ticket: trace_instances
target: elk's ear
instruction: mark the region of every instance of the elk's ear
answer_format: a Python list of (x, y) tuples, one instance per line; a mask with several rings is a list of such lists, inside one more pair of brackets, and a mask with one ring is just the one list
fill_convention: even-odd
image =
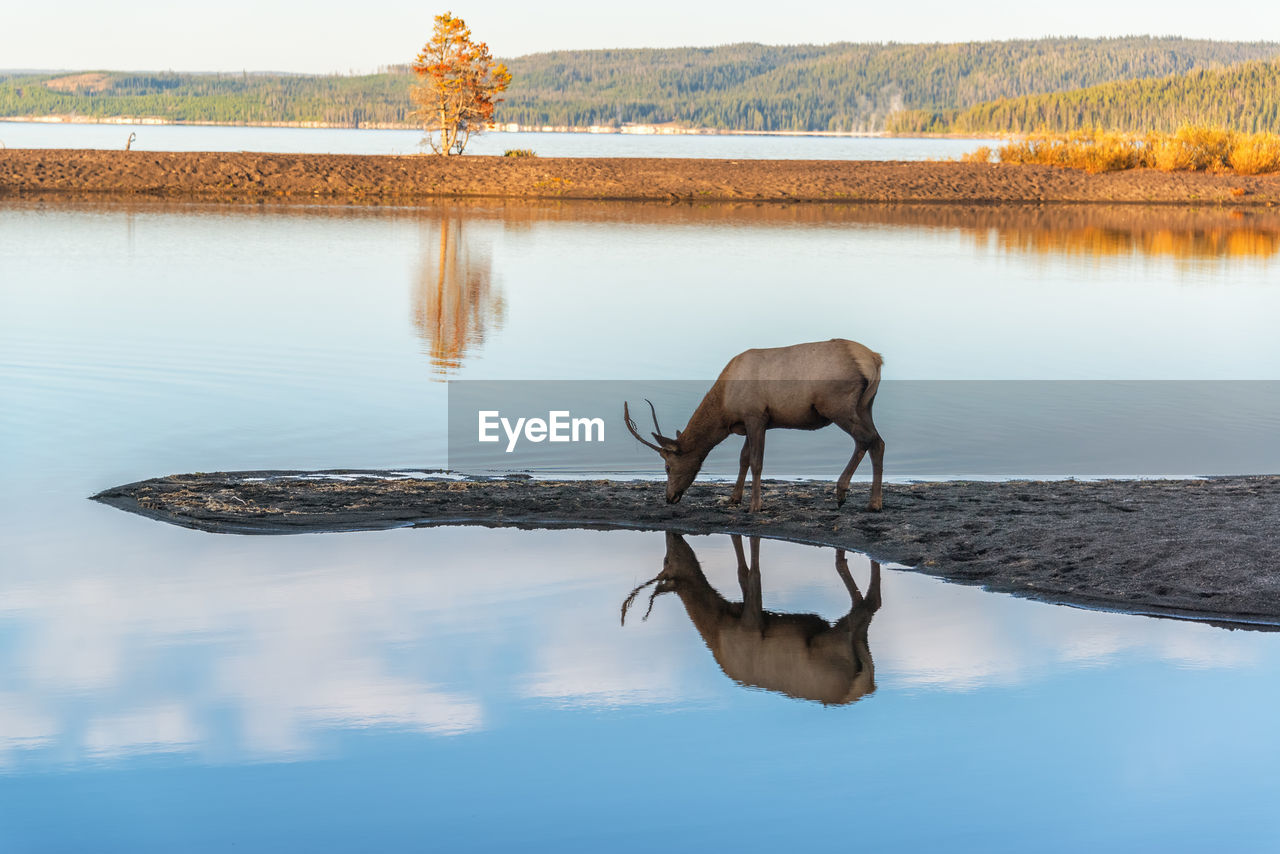
[(683, 432), (678, 429), (677, 428), (676, 435), (676, 439), (678, 442), (682, 440), (682, 433)]
[(662, 450), (669, 453), (679, 453), (679, 449), (678, 440), (673, 440), (667, 437), (662, 436), (656, 432), (652, 434), (655, 440), (662, 446)]

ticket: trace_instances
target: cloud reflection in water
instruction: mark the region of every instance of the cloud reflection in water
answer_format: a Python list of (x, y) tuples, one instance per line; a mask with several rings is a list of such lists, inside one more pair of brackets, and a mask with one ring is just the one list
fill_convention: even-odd
[[(96, 566), (76, 566), (0, 591), (0, 631), (7, 639), (0, 685), (0, 767), (77, 764), (168, 752), (214, 762), (298, 760), (328, 755), (335, 733), (362, 729), (421, 733), (430, 737), (461, 737), (500, 725), (522, 709), (548, 705), (570, 715), (574, 709), (718, 707), (730, 712), (743, 689), (724, 676), (678, 597), (658, 597), (651, 620), (619, 626), (618, 605), (628, 590), (661, 570), (668, 543), (661, 534), (632, 532), (524, 531), (451, 528), (270, 538), (215, 537), (183, 531), (152, 538), (150, 549), (131, 549), (128, 536), (118, 537)], [(877, 689), (864, 704), (916, 691), (976, 691), (987, 687), (1040, 683), (1081, 668), (1161, 663), (1200, 668), (1240, 668), (1259, 663), (1262, 636), (1201, 625), (1047, 606), (886, 569), (883, 575), (883, 602), (868, 633)], [(828, 626), (850, 611), (850, 590), (832, 568), (833, 551), (766, 540), (759, 579), (761, 601), (769, 611), (819, 614)], [(739, 589), (739, 561), (729, 536), (689, 537), (710, 585), (723, 592)], [(853, 576), (870, 578), (870, 561), (850, 555)]]

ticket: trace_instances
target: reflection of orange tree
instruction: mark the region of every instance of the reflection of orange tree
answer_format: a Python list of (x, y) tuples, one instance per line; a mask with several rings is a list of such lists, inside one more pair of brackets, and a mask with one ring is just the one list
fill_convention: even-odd
[(427, 347), (434, 374), (443, 376), (459, 368), (467, 354), (483, 343), (488, 331), (501, 328), (505, 315), (505, 301), (492, 280), (491, 259), (488, 252), (469, 243), (464, 237), (462, 219), (445, 214), (440, 220), (438, 236), (426, 231), (426, 245), (414, 287), (413, 320)]

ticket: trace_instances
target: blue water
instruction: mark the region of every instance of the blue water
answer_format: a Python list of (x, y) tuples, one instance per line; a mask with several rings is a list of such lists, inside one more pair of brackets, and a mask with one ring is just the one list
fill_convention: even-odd
[[(61, 205), (35, 202), (0, 206), (0, 262), (4, 271), (0, 336), (3, 462), (18, 496), (0, 502), (30, 503), (22, 484), (54, 474), (70, 476), (81, 494), (170, 471), (272, 468), (441, 467), (447, 463), (444, 380), (711, 380), (731, 356), (744, 348), (850, 336), (885, 354), (889, 380), (1280, 380), (1280, 346), (1270, 327), (1280, 312), (1280, 254), (1166, 256), (1142, 251), (1141, 242), (1108, 255), (1024, 249), (1016, 237), (984, 228), (891, 225), (859, 221), (791, 219), (791, 213), (587, 205), (380, 208)], [(905, 469), (910, 475), (974, 473), (945, 459)], [(1105, 475), (1113, 472), (1082, 469), (1056, 474)], [(1191, 460), (1181, 474), (1208, 474)]]
[[(746, 826), (743, 848), (759, 851), (788, 839), (835, 845), (855, 830), (863, 844), (1006, 850), (1157, 847), (1184, 850), (1210, 842), (1264, 849), (1280, 839), (1272, 805), (1279, 791), (1271, 769), (1280, 743), (1272, 723), (1280, 656), (1277, 636), (1039, 605), (885, 569), (881, 605), (868, 630), (876, 690), (851, 705), (830, 707), (736, 684), (721, 672), (673, 593), (660, 595), (649, 619), (618, 624), (619, 606), (629, 590), (662, 570), (662, 534), (440, 530), (244, 539), (170, 530), (101, 509), (92, 563), (68, 566), (65, 548), (49, 549), (44, 577), (6, 586), (0, 841), (7, 850), (199, 850), (301, 848), (455, 849), (644, 847), (706, 843)], [(777, 612), (816, 612), (832, 622), (849, 606), (827, 550), (767, 542), (761, 548), (765, 604)], [(740, 599), (728, 537), (689, 538), (711, 582), (729, 599)], [(854, 556), (851, 574), (866, 591), (870, 565)]]
[[(583, 206), (396, 208), (137, 206), (12, 202), (0, 206), (0, 851), (559, 850), (811, 846), (970, 850), (1272, 849), (1280, 842), (1274, 718), (1280, 662), (1278, 635), (1035, 604), (886, 567), (868, 638), (876, 690), (837, 707), (736, 683), (721, 668), (675, 593), (659, 594), (646, 621), (647, 590), (623, 627), (618, 615), (629, 591), (660, 573), (669, 546), (661, 533), (442, 529), (277, 537), (216, 536), (163, 525), (84, 500), (111, 485), (170, 472), (272, 467), (430, 467), (444, 464), (444, 378), (703, 379), (741, 347), (850, 335), (877, 347), (898, 379), (1280, 379), (1280, 352), (1269, 327), (1280, 306), (1276, 256), (1263, 234), (1241, 255), (1171, 232), (1176, 253), (1137, 240), (1087, 253), (1073, 239), (975, 223), (787, 219), (793, 214)], [(764, 607), (837, 620), (851, 604), (829, 550), (765, 541), (760, 548)], [(743, 597), (728, 536), (688, 538), (710, 584), (730, 601)], [(871, 563), (850, 554), (852, 578), (867, 592)]]
[[(958, 157), (992, 141), (968, 139), (783, 136), (760, 135), (674, 135), (494, 132), (472, 138), (466, 152), (471, 155), (499, 155), (510, 149), (529, 149), (544, 157), (659, 157), (749, 159), (921, 160)], [(407, 155), (431, 151), (422, 145), (423, 133), (415, 130), (324, 129), (178, 125), (99, 124), (0, 121), (0, 141), (6, 148), (62, 148), (123, 149), (133, 133), (132, 151), (254, 151), (306, 153)]]

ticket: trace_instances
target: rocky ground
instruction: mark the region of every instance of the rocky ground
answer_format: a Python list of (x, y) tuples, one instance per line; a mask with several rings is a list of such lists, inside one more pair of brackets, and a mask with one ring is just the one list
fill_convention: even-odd
[(284, 154), (241, 152), (163, 152), (84, 150), (0, 149), (0, 196), (64, 193), (102, 193), (163, 197), (236, 198), (304, 197), (413, 200), (437, 197), (480, 198), (814, 202), (1099, 202), (1205, 204), (1264, 206), (1280, 203), (1280, 175), (1256, 176), (1139, 170), (1092, 175), (1075, 170), (1035, 165), (934, 162), (721, 160), (653, 158), (527, 158)]
[(767, 483), (764, 512), (754, 515), (728, 504), (728, 484), (696, 484), (679, 505), (666, 505), (659, 482), (553, 481), (395, 476), (380, 472), (243, 472), (169, 476), (109, 489), (94, 497), (106, 504), (176, 524), (212, 532), (276, 534), (461, 524), (497, 526), (665, 529), (691, 533), (735, 532), (857, 550), (943, 578), (1050, 601), (1231, 623), (1280, 624), (1280, 476), (1235, 477), (1200, 480), (1117, 480), (1090, 482), (941, 482), (886, 485), (883, 513), (867, 513), (859, 507), (866, 485), (855, 484), (844, 509), (835, 508), (833, 483)]

